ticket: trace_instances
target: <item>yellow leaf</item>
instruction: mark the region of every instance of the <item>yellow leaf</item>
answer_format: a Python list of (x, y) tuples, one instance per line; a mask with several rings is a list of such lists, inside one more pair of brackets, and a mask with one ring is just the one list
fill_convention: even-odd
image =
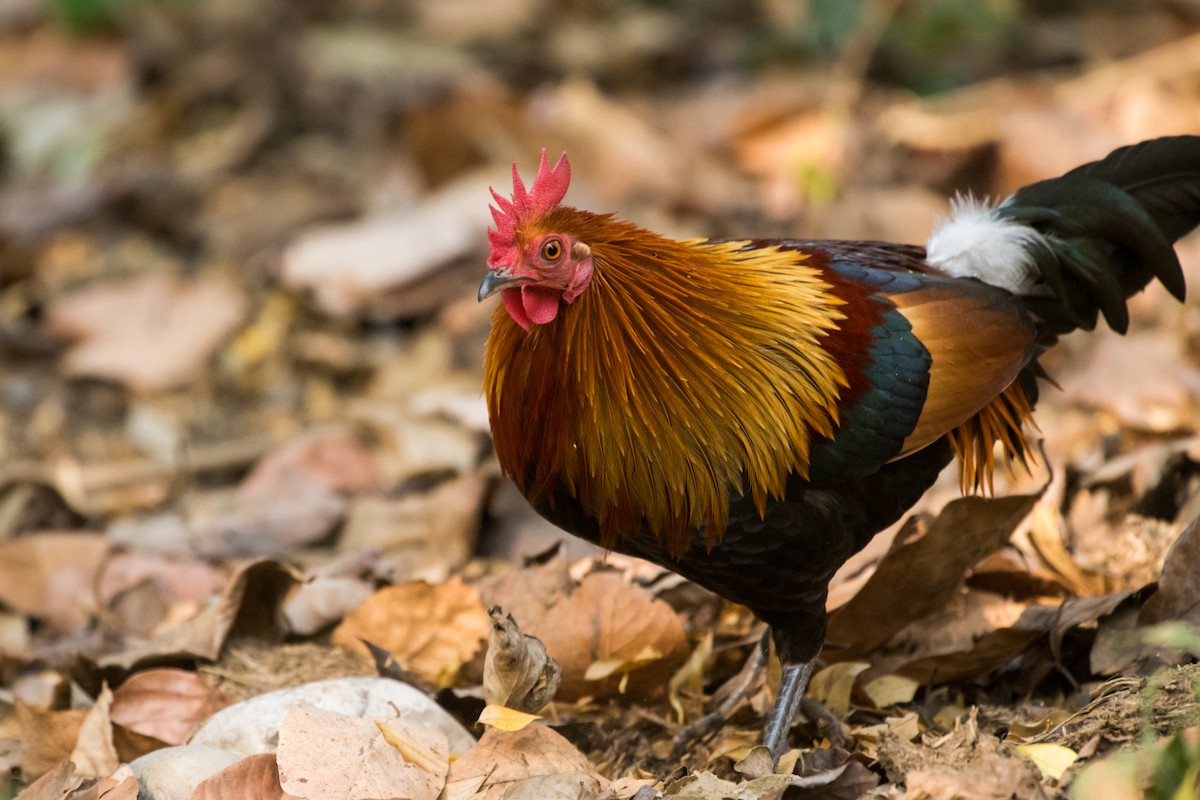
[(625, 675), (639, 668), (662, 658), (662, 653), (652, 646), (647, 645), (630, 659), (599, 659), (593, 662), (586, 670), (584, 676), (585, 680), (601, 680), (612, 675)]
[(882, 708), (911, 701), (921, 684), (917, 681), (898, 675), (884, 675), (867, 683), (864, 690), (878, 708)]
[(1051, 743), (1018, 744), (1016, 750), (1027, 757), (1036, 765), (1043, 776), (1058, 781), (1064, 773), (1079, 757), (1075, 751), (1065, 746)]
[(526, 713), (502, 706), (487, 705), (476, 722), (481, 724), (488, 725), (506, 732), (520, 731), (534, 721), (540, 719), (540, 716)]
[(407, 763), (413, 764), (425, 771), (431, 773), (444, 773), (447, 760), (445, 756), (440, 756), (433, 750), (423, 743), (410, 736), (403, 728), (391, 725), (388, 721), (376, 719), (375, 723), (384, 740), (401, 754)]
[(849, 711), (851, 694), (857, 676), (870, 666), (861, 662), (844, 662), (834, 664), (819, 671), (812, 678), (809, 689), (809, 694), (831, 712), (839, 717), (844, 717)]

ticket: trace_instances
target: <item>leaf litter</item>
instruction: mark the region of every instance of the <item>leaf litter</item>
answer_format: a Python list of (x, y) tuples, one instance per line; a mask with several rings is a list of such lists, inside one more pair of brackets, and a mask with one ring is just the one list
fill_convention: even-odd
[[(762, 24), (739, 27), (705, 10), (614, 4), (612, 19), (506, 0), (484, 15), (462, 3), (414, 3), (408, 30), (372, 4), (356, 0), (320, 15), (261, 8), (123, 6), (104, 35), (73, 34), (35, 8), (17, 23), (0, 11), (0, 604), (0, 797), (128, 800), (165, 773), (193, 776), (169, 791), (198, 800), (310, 797), (546, 798), (1015, 798), (1173, 796), (1200, 772), (1196, 519), (1200, 514), (1197, 312), (1153, 289), (1135, 298), (1134, 334), (1070, 336), (1045, 359), (1062, 392), (1046, 387), (1037, 410), (1045, 457), (1029, 474), (997, 475), (996, 499), (962, 498), (947, 474), (914, 511), (847, 565), (831, 587), (829, 639), (810, 696), (778, 775), (756, 749), (778, 664), (760, 665), (762, 629), (749, 614), (655, 567), (567, 542), (514, 499), (492, 457), (478, 373), (491, 310), (472, 298), (484, 255), (487, 189), (542, 146), (569, 148), (579, 175), (576, 200), (684, 236), (746, 233), (921, 240), (953, 190), (1000, 195), (1130, 140), (1198, 129), (1200, 40), (1159, 2), (1138, 0), (1138, 38), (1114, 8), (1073, 10), (1097, 34), (1087, 63), (1031, 37), (1025, 69), (1078, 59), (1073, 69), (1026, 79), (994, 72), (980, 47), (957, 63), (978, 81), (925, 98), (884, 85), (865, 53), (902, 67), (886, 14), (908, 27), (921, 15), (906, 7), (852, 21), (837, 53), (755, 36), (797, 26), (786, 3), (737, 10)], [(412, 693), (379, 706), (344, 684), (379, 671)], [(1179, 244), (1189, 283), (1200, 284), (1200, 246)], [(1045, 32), (1062, 22), (1033, 12), (1011, 22)], [(272, 712), (248, 705), (277, 691), (298, 693)], [(230, 710), (241, 732), (203, 733)], [(336, 708), (311, 704), (320, 692), (340, 692)], [(736, 60), (735, 52), (759, 52), (764, 67)]]

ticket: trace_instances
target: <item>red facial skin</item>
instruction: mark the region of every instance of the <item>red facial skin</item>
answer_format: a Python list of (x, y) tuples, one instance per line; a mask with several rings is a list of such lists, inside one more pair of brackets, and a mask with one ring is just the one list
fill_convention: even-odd
[(549, 233), (533, 237), (523, 250), (514, 250), (513, 262), (497, 267), (509, 275), (521, 279), (520, 285), (504, 289), (502, 297), (507, 313), (523, 328), (528, 330), (532, 324), (547, 324), (556, 318), (563, 302), (570, 304), (585, 290), (592, 278), (593, 264), (590, 247), (565, 234)]

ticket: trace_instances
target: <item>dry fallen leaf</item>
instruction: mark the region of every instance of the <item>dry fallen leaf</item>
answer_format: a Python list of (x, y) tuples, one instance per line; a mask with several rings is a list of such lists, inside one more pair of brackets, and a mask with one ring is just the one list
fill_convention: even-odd
[[(448, 746), (444, 733), (400, 720), (377, 721), (321, 710), (307, 704), (299, 704), (289, 711), (280, 729), (277, 757), (281, 786), (286, 792), (307, 800), (325, 800), (336, 797), (345, 800), (403, 797), (413, 800), (435, 800), (444, 786), (449, 765)], [(412, 742), (408, 749), (397, 748), (395, 741)]]
[(104, 777), (114, 773), (120, 762), (114, 740), (111, 711), (114, 696), (106, 684), (82, 721), (75, 746), (72, 751), (70, 758), (82, 775), (90, 777)]
[(1170, 620), (1180, 620), (1195, 623), (1200, 622), (1200, 578), (1195, 567), (1200, 561), (1200, 520), (1191, 523), (1173, 544), (1168, 552), (1156, 592), (1146, 600), (1139, 616), (1139, 622), (1143, 624), (1153, 624)]
[(600, 793), (600, 781), (592, 775), (582, 772), (575, 771), (530, 777), (515, 783), (504, 793), (503, 800), (591, 800)]
[(1017, 745), (1015, 749), (1020, 753), (1030, 759), (1038, 768), (1044, 777), (1057, 781), (1061, 779), (1066, 770), (1078, 760), (1079, 756), (1077, 752), (1062, 745), (1048, 742)]
[(477, 720), (477, 724), (493, 727), (505, 732), (513, 732), (518, 731), (542, 717), (524, 712), (512, 708), (490, 704), (484, 708)]
[(809, 688), (809, 692), (815, 700), (841, 719), (849, 713), (851, 695), (857, 678), (862, 672), (869, 668), (870, 664), (862, 662), (839, 662), (828, 666), (816, 672), (812, 677)]
[[(82, 784), (84, 780), (83, 776), (75, 774), (75, 766), (70, 760), (61, 760), (50, 769), (42, 774), (21, 792), (18, 796), (21, 800), (61, 800), (70, 796), (72, 792)], [(26, 772), (26, 779), (33, 777)]]
[(275, 753), (249, 756), (209, 777), (195, 787), (187, 800), (295, 800), (295, 796), (284, 792), (280, 784), (279, 773)]
[(536, 712), (552, 700), (561, 682), (562, 669), (548, 654), (545, 646), (540, 640), (522, 633), (511, 615), (504, 615), (500, 608), (493, 607), (488, 610), (491, 625), (488, 636), (488, 646), (484, 662), (483, 683), (485, 700), (488, 704), (531, 713)]
[(478, 584), (482, 598), (489, 608), (498, 606), (517, 620), (531, 621), (541, 617), (562, 598), (570, 593), (572, 586), (567, 563), (560, 553), (561, 547), (556, 547), (548, 558), (501, 574), (482, 578)]
[[(587, 576), (569, 596), (560, 600), (543, 616), (528, 621), (520, 620), (524, 629), (544, 642), (550, 654), (563, 668), (563, 680), (558, 697), (567, 701), (585, 696), (605, 697), (620, 694), (622, 686), (635, 698), (662, 692), (674, 672), (687, 658), (687, 646), (682, 624), (674, 610), (664, 602), (653, 598), (645, 590), (627, 583), (614, 573), (598, 572)], [(632, 671), (623, 671), (617, 666), (601, 680), (588, 680), (586, 676), (596, 661), (633, 665)]]
[(64, 633), (76, 630), (85, 623), (95, 607), (93, 588), (96, 575), (111, 546), (104, 535), (79, 532), (43, 532), (19, 536), (0, 541), (0, 600), (12, 608), (45, 620), (57, 631)]
[(867, 651), (881, 644), (907, 624), (944, 607), (962, 584), (967, 570), (986, 555), (1003, 545), (1037, 500), (1037, 494), (990, 499), (971, 496), (958, 499), (946, 506), (923, 537), (893, 550), (879, 564), (874, 574), (851, 601), (830, 615), (828, 639), (850, 645), (846, 655)]
[(478, 174), (460, 179), (424, 199), (418, 207), (306, 233), (284, 251), (281, 278), (290, 289), (311, 291), (320, 307), (334, 316), (347, 316), (361, 311), (382, 293), (401, 289), (442, 266), (471, 252), (489, 224), (486, 204), (478, 201), (486, 196), (491, 180)]
[(199, 726), (215, 712), (228, 705), (228, 701), (221, 692), (203, 681), (195, 672), (176, 669), (159, 668), (146, 670), (132, 674), (114, 693), (111, 715), (113, 722), (135, 732), (152, 737), (171, 745), (184, 744)]
[(56, 767), (60, 762), (70, 759), (79, 737), (80, 729), (87, 715), (83, 710), (46, 711), (32, 707), (18, 700), (15, 705), (17, 719), (21, 733), (21, 774), (28, 780), (40, 777)]
[(271, 643), (281, 641), (284, 635), (281, 610), (285, 598), (300, 576), (291, 568), (274, 560), (256, 560), (243, 563), (236, 570), (218, 599), (187, 620), (163, 632), (151, 640), (99, 660), (102, 666), (114, 666), (132, 670), (144, 662), (162, 663), (163, 658), (196, 658), (216, 661), (229, 638)]
[(349, 612), (367, 599), (373, 592), (373, 586), (368, 580), (344, 575), (317, 575), (305, 581), (290, 595), (283, 609), (293, 635), (310, 636), (343, 619)]
[(451, 685), (463, 665), (472, 659), (482, 646), (491, 626), (476, 589), (456, 577), (443, 584), (433, 585), (420, 581), (397, 585), (381, 589), (348, 614), (332, 635), (332, 644), (369, 655), (361, 640), (367, 640), (392, 653), (401, 666), (442, 686)]
[(494, 729), (487, 730), (476, 745), (451, 765), (442, 800), (500, 800), (512, 785), (530, 777), (575, 772), (594, 774), (588, 760), (564, 738), (541, 723), (534, 723), (517, 732), (507, 733)]
[(280, 484), (286, 486), (294, 475), (303, 474), (314, 483), (335, 492), (352, 492), (378, 488), (381, 479), (379, 467), (374, 456), (347, 431), (339, 428), (329, 428), (310, 431), (294, 438), (277, 448), (260, 460), (238, 488), (238, 501), (247, 501), (257, 497), (273, 497), (278, 493)]
[(160, 275), (152, 275), (123, 283), (105, 283), (82, 289), (55, 300), (48, 310), (47, 329), (58, 336), (81, 339), (64, 358), (63, 368), (65, 375), (105, 378), (126, 384), (134, 390), (147, 393), (180, 386), (194, 380), (205, 363), (246, 315), (246, 300), (240, 291), (220, 282), (184, 282)]
[(444, 580), (452, 570), (467, 562), (472, 555), (478, 533), (484, 497), (490, 480), (479, 471), (470, 471), (441, 482), (429, 491), (407, 491), (395, 497), (370, 494), (359, 494), (351, 501), (338, 543), (339, 552), (350, 553), (372, 550), (381, 551), (380, 564), (402, 579)]
[(1173, 335), (1123, 337), (1105, 329), (1095, 332), (1090, 339), (1091, 351), (1088, 357), (1076, 370), (1060, 378), (1064, 393), (1073, 401), (1109, 411), (1128, 427), (1148, 431), (1167, 432), (1186, 428), (1194, 431), (1199, 425), (1200, 372), (1183, 357), (1179, 338)]

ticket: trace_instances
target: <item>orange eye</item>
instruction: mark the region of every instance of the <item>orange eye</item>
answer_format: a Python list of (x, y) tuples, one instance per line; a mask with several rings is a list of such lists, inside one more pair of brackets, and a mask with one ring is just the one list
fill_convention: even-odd
[(563, 247), (561, 241), (556, 238), (552, 238), (545, 241), (541, 248), (541, 256), (544, 260), (552, 262), (559, 260), (563, 253)]

